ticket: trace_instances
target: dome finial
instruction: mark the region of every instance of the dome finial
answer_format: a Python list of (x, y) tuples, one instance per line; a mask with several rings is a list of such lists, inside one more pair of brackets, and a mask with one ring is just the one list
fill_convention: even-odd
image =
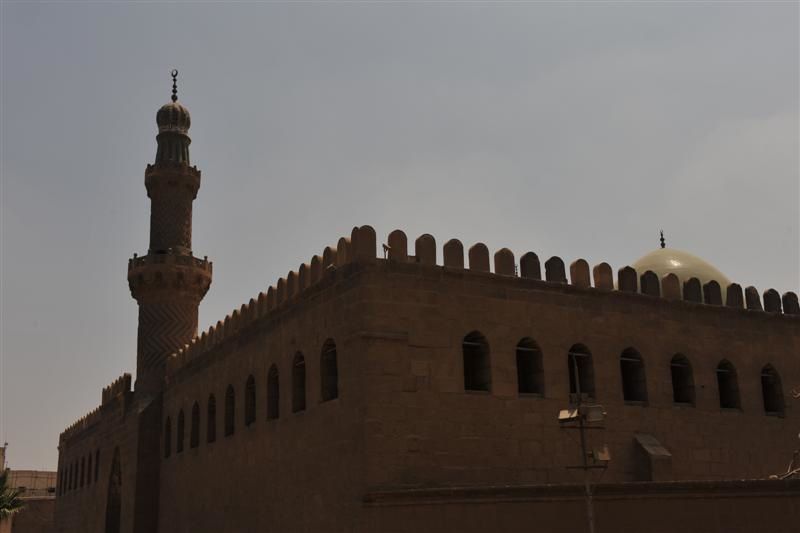
[(173, 102), (177, 101), (178, 97), (177, 96), (177, 82), (178, 70), (174, 68), (171, 72), (171, 75), (173, 79), (172, 94), (171, 98)]
[(665, 244), (665, 239), (663, 230), (660, 230), (660, 245), (662, 249), (664, 249), (666, 245)]

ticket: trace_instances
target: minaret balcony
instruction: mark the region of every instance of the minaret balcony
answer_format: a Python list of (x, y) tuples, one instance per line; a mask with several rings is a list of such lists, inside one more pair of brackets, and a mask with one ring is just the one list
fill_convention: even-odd
[(132, 296), (138, 300), (165, 297), (186, 296), (199, 302), (206, 293), (211, 284), (213, 265), (206, 257), (202, 259), (189, 255), (167, 253), (163, 254), (149, 254), (141, 257), (136, 255), (128, 261), (128, 281)]

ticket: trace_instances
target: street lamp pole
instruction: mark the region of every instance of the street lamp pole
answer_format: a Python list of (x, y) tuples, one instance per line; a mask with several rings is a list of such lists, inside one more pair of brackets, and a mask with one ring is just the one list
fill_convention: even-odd
[(585, 496), (589, 533), (595, 533), (592, 492), (589, 475), (591, 468), (588, 462), (588, 452), (586, 442), (585, 422), (583, 414), (581, 413), (582, 397), (580, 383), (580, 377), (576, 355), (571, 353), (570, 355), (573, 365), (573, 371), (577, 401), (578, 418), (582, 463), (582, 467), (585, 491)]

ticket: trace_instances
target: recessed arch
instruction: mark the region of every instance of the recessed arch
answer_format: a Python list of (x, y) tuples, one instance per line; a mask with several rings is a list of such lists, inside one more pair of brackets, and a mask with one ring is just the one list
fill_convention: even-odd
[(247, 379), (245, 389), (245, 404), (244, 423), (246, 427), (254, 423), (256, 419), (256, 387), (254, 375), (250, 375)]
[(338, 382), (338, 370), (337, 351), (335, 342), (329, 338), (323, 345), (320, 357), (321, 396), (323, 402), (338, 398), (339, 391)]
[(199, 403), (195, 401), (192, 408), (191, 417), (190, 442), (190, 448), (197, 448), (199, 444), (200, 422), (200, 410)]
[(106, 503), (105, 533), (120, 533), (122, 500), (121, 499), (121, 487), (122, 483), (120, 454), (117, 446), (114, 451), (109, 478), (108, 489)]
[(280, 409), (279, 404), (280, 397), (279, 374), (278, 369), (274, 363), (269, 369), (267, 381), (267, 419), (270, 420), (279, 418)]
[(768, 364), (761, 369), (761, 382), (764, 410), (766, 414), (773, 415), (783, 416), (785, 409), (781, 380), (779, 374), (771, 364)]
[(568, 350), (568, 365), (569, 381), (571, 400), (575, 401), (579, 399), (595, 399), (595, 380), (592, 354), (588, 347), (582, 344), (575, 344)]
[(306, 410), (306, 367), (303, 353), (297, 352), (293, 358), (292, 367), (292, 411), (296, 413)]
[(645, 368), (643, 359), (640, 353), (634, 348), (627, 348), (622, 353), (620, 357), (620, 368), (623, 392), (623, 398), (625, 402), (648, 402)]
[(519, 394), (544, 394), (544, 376), (542, 354), (538, 345), (532, 338), (526, 337), (519, 341), (516, 348), (516, 362), (518, 389)]
[(176, 449), (176, 453), (182, 453), (184, 448), (185, 426), (185, 421), (184, 412), (182, 408), (179, 412), (177, 420), (177, 432)]
[(216, 419), (216, 402), (214, 394), (210, 394), (207, 403), (207, 443), (213, 443), (216, 439), (216, 430), (217, 426)]
[(235, 431), (235, 391), (233, 386), (230, 383), (227, 387), (225, 395), (225, 405), (224, 428), (224, 436), (228, 437), (233, 435)]
[(670, 367), (673, 396), (673, 402), (677, 404), (690, 405), (695, 405), (695, 389), (692, 366), (687, 357), (682, 354), (675, 354), (670, 362)]
[(488, 342), (484, 336), (478, 331), (472, 331), (464, 337), (462, 344), (463, 364), (464, 386), (465, 391), (485, 391), (487, 392), (491, 390), (491, 374), (490, 351)]
[(716, 368), (716, 372), (718, 385), (719, 403), (721, 408), (726, 409), (740, 409), (741, 406), (737, 372), (733, 364), (727, 360), (722, 360)]

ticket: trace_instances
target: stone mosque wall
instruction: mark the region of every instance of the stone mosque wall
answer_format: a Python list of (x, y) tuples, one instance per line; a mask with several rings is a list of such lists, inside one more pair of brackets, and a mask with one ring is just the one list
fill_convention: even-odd
[[(604, 263), (591, 270), (583, 259), (570, 264), (568, 279), (562, 259), (551, 258), (541, 267), (534, 253), (523, 255), (517, 271), (514, 256), (506, 248), (494, 254), (494, 273), (490, 272), (490, 254), (482, 243), (469, 248), (466, 270), (462, 245), (450, 240), (444, 247), (444, 268), (438, 265), (435, 240), (427, 234), (417, 239), (413, 256), (409, 256), (402, 231), (390, 234), (386, 259), (375, 258), (376, 238), (372, 228), (361, 227), (215, 325), (168, 360), (162, 424), (159, 530), (376, 531), (368, 523), (385, 513), (362, 501), (367, 493), (435, 487), (561, 484), (580, 480), (566, 468), (580, 461), (575, 435), (560, 427), (555, 415), (576, 400), (567, 355), (578, 352), (592, 363), (577, 372), (588, 400), (603, 404), (608, 414), (603, 429), (590, 436), (594, 445), (607, 444), (612, 458), (602, 476), (602, 482), (705, 480), (710, 483), (733, 479), (763, 478), (783, 471), (795, 445), (799, 417), (786, 401), (765, 405), (764, 377), (770, 368), (778, 378), (778, 392), (800, 381), (798, 317), (794, 293), (765, 292), (763, 304), (755, 291), (729, 286), (724, 307), (719, 286), (664, 279), (622, 268), (614, 284), (611, 268)], [(204, 513), (208, 503), (195, 492), (211, 478), (222, 513)], [(692, 382), (676, 391), (674, 368), (689, 369)], [(669, 457), (649, 455), (645, 439), (653, 437)], [(465, 353), (476, 348), (486, 364), (474, 367)], [(517, 371), (525, 360), (535, 378), (525, 382)]]

